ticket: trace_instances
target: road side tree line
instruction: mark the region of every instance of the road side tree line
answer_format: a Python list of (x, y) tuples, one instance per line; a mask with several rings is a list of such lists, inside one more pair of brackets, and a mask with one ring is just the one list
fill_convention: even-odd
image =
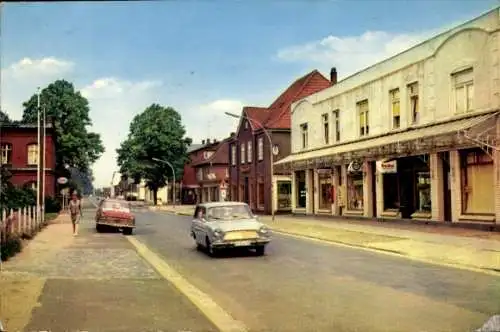
[(124, 178), (132, 179), (136, 184), (143, 180), (148, 188), (153, 192), (153, 199), (156, 206), (158, 189), (166, 185), (168, 178), (173, 179), (172, 170), (168, 164), (169, 162), (174, 170), (176, 179), (182, 179), (184, 165), (187, 160), (187, 148), (192, 142), (191, 138), (186, 137), (186, 131), (179, 113), (172, 107), (165, 107), (158, 104), (152, 104), (141, 113), (135, 116), (131, 122), (128, 135), (117, 150), (117, 160), (120, 172)]

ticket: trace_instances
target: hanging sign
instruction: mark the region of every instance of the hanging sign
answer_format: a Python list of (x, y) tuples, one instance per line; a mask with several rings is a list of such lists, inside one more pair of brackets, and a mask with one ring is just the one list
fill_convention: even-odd
[(382, 174), (397, 173), (397, 160), (385, 161), (387, 160), (380, 160), (382, 161), (377, 161), (376, 164), (377, 171)]

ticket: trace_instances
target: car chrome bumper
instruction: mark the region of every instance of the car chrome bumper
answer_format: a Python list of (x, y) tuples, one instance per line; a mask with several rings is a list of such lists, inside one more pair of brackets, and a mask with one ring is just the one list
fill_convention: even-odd
[(268, 244), (271, 240), (272, 239), (267, 239), (263, 238), (265, 239), (252, 239), (232, 240), (228, 241), (222, 240), (215, 240), (212, 242), (212, 246), (216, 248), (227, 248), (248, 247), (263, 246)]
[(96, 224), (110, 227), (123, 228), (135, 228), (136, 226), (132, 224), (126, 224), (110, 222), (106, 222), (101, 221), (96, 223)]

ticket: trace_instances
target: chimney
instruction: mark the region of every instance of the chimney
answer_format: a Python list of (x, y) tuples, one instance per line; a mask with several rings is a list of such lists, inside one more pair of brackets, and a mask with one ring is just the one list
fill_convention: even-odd
[(213, 143), (217, 143), (217, 139), (215, 137), (213, 140)]
[(205, 140), (202, 140), (202, 145), (205, 145)]
[(337, 82), (337, 71), (335, 67), (333, 67), (331, 68), (330, 77), (331, 85), (335, 85)]
[(206, 143), (209, 144), (211, 143), (209, 138), (207, 138)]
[(235, 136), (235, 132), (231, 132), (230, 135), (230, 137), (234, 137)]

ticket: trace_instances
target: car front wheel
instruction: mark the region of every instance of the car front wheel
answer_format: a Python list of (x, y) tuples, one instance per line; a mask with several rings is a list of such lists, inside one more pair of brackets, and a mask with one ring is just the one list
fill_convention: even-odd
[(129, 227), (130, 228), (124, 228), (123, 230), (123, 234), (126, 235), (132, 235), (133, 231), (133, 228)]
[(265, 246), (259, 246), (255, 248), (256, 253), (258, 256), (262, 256), (265, 255)]
[(217, 249), (213, 246), (207, 236), (205, 243), (206, 241), (206, 248), (207, 252), (210, 257), (216, 257), (218, 252), (217, 253)]

